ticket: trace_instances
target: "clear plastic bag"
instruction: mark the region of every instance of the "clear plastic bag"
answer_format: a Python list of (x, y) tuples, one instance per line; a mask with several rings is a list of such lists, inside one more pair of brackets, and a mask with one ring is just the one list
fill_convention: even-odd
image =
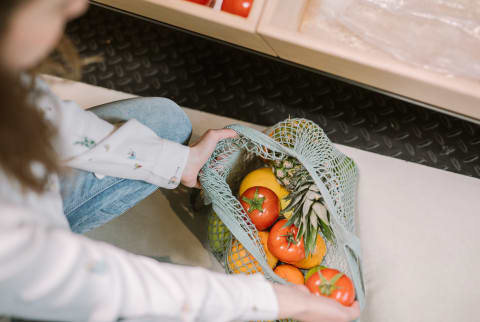
[(322, 24), (327, 17), (332, 23), (337, 23), (362, 40), (400, 60), (420, 66), (426, 69), (452, 75), (480, 79), (480, 0), (433, 0), (429, 1), (407, 0), (311, 0), (308, 7), (305, 24)]

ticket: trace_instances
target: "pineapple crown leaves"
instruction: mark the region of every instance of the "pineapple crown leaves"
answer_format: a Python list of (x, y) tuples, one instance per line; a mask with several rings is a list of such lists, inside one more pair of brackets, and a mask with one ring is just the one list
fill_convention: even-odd
[(313, 212), (317, 215), (315, 216), (322, 221), (327, 224), (329, 224), (329, 220), (328, 213), (326, 207), (321, 203), (319, 202), (312, 204), (312, 208)]
[(322, 272), (318, 272), (321, 282), (319, 286), (319, 290), (321, 294), (328, 296), (330, 296), (334, 290), (342, 288), (334, 284), (336, 284), (336, 283), (344, 274), (340, 272), (335, 275), (331, 280), (327, 280), (321, 273)]
[(318, 239), (318, 227), (313, 226), (310, 224), (311, 225), (306, 225), (306, 233), (307, 231), (305, 242), (304, 240), (306, 252), (306, 257), (315, 252), (317, 237)]
[(248, 214), (252, 213), (254, 210), (258, 210), (259, 212), (263, 212), (263, 203), (265, 199), (265, 197), (259, 197), (258, 190), (258, 186), (255, 191), (254, 196), (252, 199), (250, 199), (245, 196), (242, 197), (242, 200), (246, 202), (249, 206), (248, 211), (247, 209)]
[[(289, 201), (290, 199), (290, 203), (280, 212), (283, 214), (292, 210), (294, 210), (295, 214), (300, 213), (305, 216), (315, 214), (318, 219), (323, 222), (327, 225), (329, 225), (329, 219), (328, 212), (326, 208), (323, 203), (324, 201), (322, 196), (315, 190), (319, 189), (314, 185), (310, 185), (312, 186), (302, 188), (294, 193), (290, 193), (284, 200)], [(317, 220), (312, 218), (312, 221), (317, 222)]]
[(285, 227), (292, 225), (298, 226), (298, 231), (296, 237), (298, 239), (304, 238), (305, 252), (306, 257), (307, 257), (316, 250), (315, 249), (319, 227), (312, 224), (310, 217), (312, 217), (311, 214), (308, 216), (302, 216), (301, 211), (301, 207), (297, 207), (293, 215), (292, 215), (284, 226)]
[(294, 209), (297, 210), (298, 210), (298, 205), (301, 204), (302, 200), (306, 197), (300, 193), (291, 193), (286, 197), (282, 200), (289, 201), (291, 201), (290, 202), (287, 207), (285, 207), (282, 211), (281, 209), (281, 214), (283, 214), (290, 211)]
[(287, 222), (287, 226), (292, 224), (299, 228), (298, 235), (298, 239), (306, 235), (305, 244), (306, 254), (313, 252), (316, 244), (316, 236), (320, 230), (325, 238), (333, 243), (334, 239), (334, 235), (331, 229), (328, 210), (326, 208), (322, 203), (324, 201), (321, 195), (316, 190), (318, 189), (314, 184), (306, 187), (304, 186), (297, 191), (289, 194), (284, 200), (290, 200), (290, 202), (286, 208), (281, 211), (282, 214), (293, 210), (293, 213)]
[[(303, 166), (301, 161), (293, 157), (286, 156), (280, 160), (276, 160), (271, 163), (272, 169), (279, 183), (284, 186), (289, 193), (283, 200), (287, 202), (287, 206), (279, 213), (286, 216), (290, 214), (286, 224), (298, 226), (298, 233), (297, 238), (303, 238), (305, 245), (305, 249), (306, 255), (314, 251), (318, 233), (321, 232), (327, 241), (334, 242), (334, 234), (330, 225), (330, 214), (325, 206), (325, 201), (308, 170)], [(321, 180), (330, 191), (330, 187), (338, 186), (338, 180), (334, 180), (335, 174), (331, 174), (327, 172), (322, 175)], [(302, 131), (301, 136), (311, 131)], [(297, 132), (296, 139), (299, 139)]]
[(328, 241), (333, 242), (334, 242), (335, 238), (334, 234), (330, 226), (326, 224), (322, 221), (320, 221), (320, 229), (322, 233)]

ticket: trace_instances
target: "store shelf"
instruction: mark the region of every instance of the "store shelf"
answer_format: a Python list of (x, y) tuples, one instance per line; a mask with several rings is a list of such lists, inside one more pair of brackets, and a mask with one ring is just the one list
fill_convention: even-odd
[(267, 45), (263, 38), (256, 33), (257, 26), (261, 16), (265, 2), (265, 0), (255, 0), (253, 4), (248, 17), (246, 18), (187, 1), (183, 0), (97, 0), (92, 3), (98, 3), (168, 24), (228, 42), (270, 55), (275, 55), (271, 48)]
[(305, 12), (308, 8), (308, 0), (285, 1), (281, 0), (267, 0), (265, 7), (257, 32), (262, 35), (280, 58), (307, 66), (391, 93), (447, 111), (480, 120), (480, 81), (458, 77), (451, 77), (438, 73), (429, 71), (397, 60), (378, 50), (360, 50), (343, 41), (339, 31), (327, 24), (323, 26), (322, 31), (315, 34), (302, 32), (301, 27)]

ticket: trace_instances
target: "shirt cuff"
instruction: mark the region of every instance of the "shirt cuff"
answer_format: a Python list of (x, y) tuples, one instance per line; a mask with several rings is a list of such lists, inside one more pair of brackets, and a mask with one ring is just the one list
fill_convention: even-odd
[(275, 320), (278, 316), (278, 300), (271, 283), (270, 284), (260, 272), (254, 275), (248, 276), (250, 280), (247, 306), (241, 319), (245, 321), (258, 320)]
[(159, 174), (160, 172), (162, 177), (167, 178), (168, 182), (165, 188), (170, 189), (176, 188), (179, 184), (182, 177), (183, 172), (187, 162), (190, 149), (188, 146), (185, 146), (175, 142), (166, 140), (163, 140), (163, 144), (162, 151), (158, 157), (155, 163), (154, 173)]

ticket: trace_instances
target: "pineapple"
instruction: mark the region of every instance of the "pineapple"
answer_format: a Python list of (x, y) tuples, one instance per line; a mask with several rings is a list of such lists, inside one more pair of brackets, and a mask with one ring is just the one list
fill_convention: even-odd
[[(313, 252), (315, 247), (318, 233), (321, 232), (327, 240), (333, 241), (334, 236), (330, 226), (330, 219), (329, 214), (325, 206), (325, 202), (313, 180), (306, 169), (294, 157), (287, 157), (281, 160), (269, 161), (278, 182), (285, 187), (289, 194), (285, 199), (290, 204), (280, 212), (288, 219), (287, 225), (293, 224), (299, 229), (298, 233), (298, 237), (304, 239), (306, 256)], [(295, 144), (297, 136), (300, 132), (307, 130), (314, 134), (318, 131), (310, 121), (298, 119), (292, 119), (288, 118), (282, 125), (271, 130), (269, 136), (286, 147), (293, 148)], [(322, 179), (329, 189), (332, 181), (336, 182), (335, 178), (327, 177)], [(287, 213), (292, 214), (286, 217)]]
[(293, 187), (292, 192), (285, 198), (289, 203), (288, 207), (282, 210), (282, 213), (294, 210), (293, 214), (288, 220), (287, 225), (294, 224), (298, 229), (298, 238), (304, 238), (306, 256), (313, 252), (316, 244), (317, 235), (320, 230), (327, 240), (333, 241), (334, 236), (330, 226), (330, 221), (329, 214), (324, 204), (324, 200), (320, 193), (319, 189), (315, 184), (304, 168), (303, 170), (297, 171), (294, 177), (289, 178), (291, 187)]
[(293, 157), (287, 157), (286, 159), (280, 160), (271, 161), (272, 170), (276, 177), (278, 182), (286, 188), (288, 192), (293, 192), (294, 186), (292, 186), (292, 179), (295, 178), (295, 174), (303, 168), (301, 164)]
[(283, 185), (290, 193), (285, 199), (289, 203), (287, 207), (281, 211), (282, 214), (291, 213), (288, 217), (288, 225), (293, 224), (299, 229), (298, 238), (304, 238), (306, 257), (314, 250), (318, 233), (321, 232), (327, 240), (333, 241), (333, 233), (330, 227), (330, 221), (329, 214), (324, 204), (324, 200), (321, 195), (318, 187), (316, 186), (308, 172), (295, 158), (287, 157), (282, 160), (271, 161), (272, 169), (279, 183)]

